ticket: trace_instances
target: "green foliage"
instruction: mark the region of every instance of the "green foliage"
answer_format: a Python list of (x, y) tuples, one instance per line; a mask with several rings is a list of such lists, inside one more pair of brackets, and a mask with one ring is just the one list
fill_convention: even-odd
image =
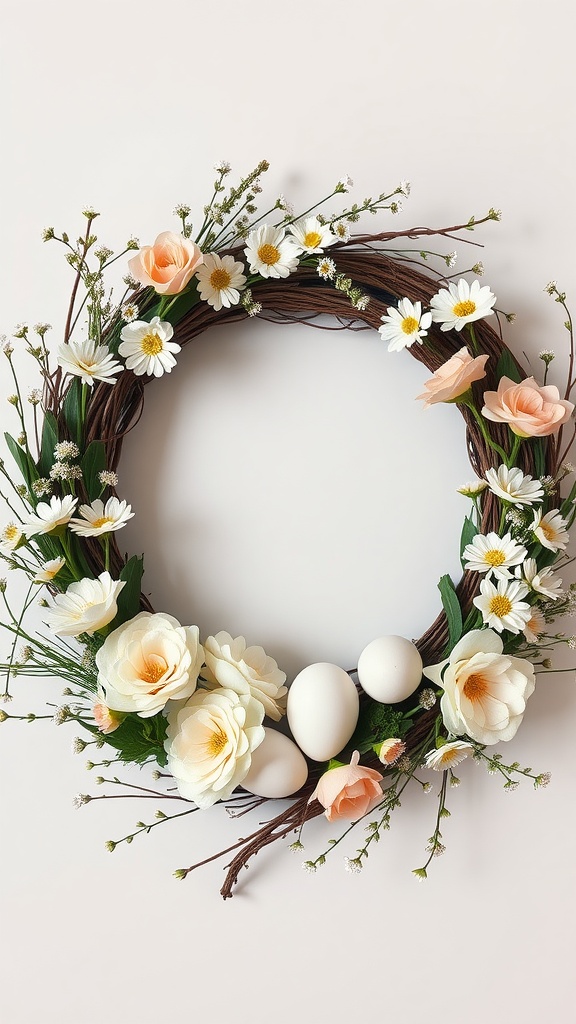
[(63, 414), (65, 422), (71, 437), (75, 439), (79, 438), (82, 421), (82, 385), (79, 377), (75, 377), (71, 383), (65, 396), (63, 404)]
[(21, 473), (24, 480), (31, 491), (33, 481), (38, 479), (39, 475), (35, 464), (28, 452), (19, 445), (16, 441), (9, 433), (5, 433), (4, 436), (6, 444)]
[(532, 438), (532, 444), (535, 462), (535, 475), (538, 477), (544, 476), (546, 472), (545, 453), (546, 440), (542, 438)]
[(89, 500), (92, 501), (100, 496), (102, 489), (102, 485), (99, 479), (99, 474), (107, 468), (106, 450), (102, 441), (93, 441), (88, 446), (81, 462), (84, 482)]
[(133, 556), (124, 566), (120, 574), (120, 580), (125, 581), (125, 585), (120, 592), (117, 600), (118, 612), (112, 624), (112, 628), (116, 628), (134, 617), (140, 610), (140, 604), (141, 582), (144, 569), (143, 556)]
[(460, 545), (460, 556), (462, 565), (464, 561), (462, 556), (465, 548), (468, 544), (472, 543), (478, 532), (478, 528), (473, 519), (468, 515), (464, 520), (461, 534)]
[(366, 700), (361, 706), (358, 722), (354, 733), (348, 745), (353, 750), (358, 750), (361, 755), (372, 749), (373, 745), (394, 737), (401, 737), (406, 730), (408, 724), (403, 721), (403, 712), (395, 707), (370, 700)]
[(462, 635), (463, 630), (462, 613), (459, 601), (452, 581), (449, 575), (444, 575), (440, 580), (437, 587), (440, 591), (443, 606), (448, 622), (450, 649), (458, 642)]
[(505, 347), (502, 351), (497, 364), (497, 374), (498, 378), (507, 377), (516, 383), (520, 382), (522, 377), (517, 365), (509, 350)]
[(143, 718), (131, 713), (114, 732), (106, 735), (106, 742), (117, 750), (122, 761), (141, 764), (152, 757), (162, 766), (166, 765), (167, 761), (164, 745), (166, 735), (167, 723), (164, 715), (158, 714), (150, 718)]
[(57, 422), (53, 413), (49, 410), (45, 412), (42, 432), (40, 456), (38, 464), (38, 472), (41, 477), (48, 477), (51, 468), (54, 463), (54, 450), (59, 440)]

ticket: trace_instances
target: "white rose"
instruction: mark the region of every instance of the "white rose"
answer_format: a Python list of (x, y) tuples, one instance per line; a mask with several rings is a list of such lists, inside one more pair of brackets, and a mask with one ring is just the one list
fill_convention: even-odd
[(206, 666), (202, 674), (210, 687), (220, 686), (233, 690), (240, 695), (249, 693), (263, 704), (266, 715), (277, 722), (285, 712), (283, 699), (287, 693), (287, 689), (284, 685), (287, 675), (279, 669), (275, 660), (267, 655), (261, 646), (247, 646), (243, 636), (233, 638), (228, 632), (220, 631), (214, 636), (209, 636), (205, 643)]
[(96, 662), (99, 673), (98, 682), (104, 691), (106, 705), (115, 712), (135, 712), (142, 718), (153, 716), (163, 709), (168, 700), (185, 700), (194, 692), (204, 656), (203, 648), (199, 642), (199, 631), (197, 626), (184, 627), (172, 616), (162, 613), (142, 612), (110, 633), (96, 655)]
[(266, 733), (261, 724), (265, 713), (262, 704), (248, 694), (238, 694), (232, 690), (220, 688), (212, 691), (197, 691), (184, 705), (170, 711), (167, 716), (168, 726), (165, 744), (169, 768), (183, 797), (193, 801), (201, 808), (207, 808), (219, 800), (226, 799), (242, 781), (250, 770), (252, 753), (262, 742)]
[(489, 745), (512, 739), (521, 723), (528, 698), (535, 689), (535, 677), (533, 665), (526, 660), (503, 654), (503, 641), (492, 629), (472, 630), (456, 644), (448, 659), (434, 666), (423, 668), (424, 675), (444, 690), (441, 702), (443, 721), (448, 731), (455, 736), (466, 734), (479, 743)]
[(108, 572), (103, 572), (97, 579), (85, 578), (80, 581), (70, 584), (65, 593), (55, 595), (44, 612), (44, 620), (57, 636), (78, 636), (85, 633), (90, 635), (107, 625), (117, 616), (117, 596), (125, 585), (124, 581), (114, 581)]

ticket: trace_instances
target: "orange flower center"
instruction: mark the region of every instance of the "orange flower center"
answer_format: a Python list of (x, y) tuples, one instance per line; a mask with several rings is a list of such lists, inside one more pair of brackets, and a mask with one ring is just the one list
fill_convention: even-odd
[(268, 243), (261, 245), (258, 251), (258, 257), (260, 262), (268, 266), (271, 266), (278, 262), (280, 258), (280, 252), (274, 245)]
[[(455, 749), (449, 749), (443, 751), (441, 755), (440, 761), (443, 766), (449, 766), (453, 761), (458, 759), (459, 750)], [(481, 677), (472, 676), (471, 679), (476, 679)], [(469, 699), (474, 700), (470, 696)]]
[(485, 560), (489, 565), (493, 567), (497, 567), (501, 565), (505, 562), (505, 555), (501, 550), (497, 549), (491, 549), (485, 553)]
[(402, 331), (407, 335), (413, 334), (418, 328), (418, 321), (414, 317), (406, 317), (402, 320), (401, 327)]
[[(141, 677), (146, 682), (152, 685), (156, 684), (164, 675), (167, 669), (167, 663), (162, 657), (158, 656), (154, 661), (145, 661), (145, 667)], [(158, 691), (150, 691), (153, 693)]]
[(506, 616), (512, 609), (512, 604), (508, 597), (501, 595), (496, 595), (490, 602), (490, 612), (500, 618)]
[(315, 248), (321, 243), (322, 237), (317, 231), (311, 231), (307, 232), (304, 238), (304, 245), (309, 248)]
[(156, 356), (163, 350), (163, 343), (159, 336), (154, 332), (150, 332), (141, 339), (141, 349), (144, 354), (150, 356)]
[(453, 308), (453, 312), (456, 317), (464, 317), (473, 314), (476, 310), (476, 304), (470, 300), (466, 300), (458, 303)]
[(231, 281), (231, 274), (223, 268), (217, 268), (212, 273), (210, 277), (210, 285), (216, 290), (221, 290), (228, 287)]
[(215, 757), (219, 755), (226, 745), (227, 739), (226, 735), (219, 727), (212, 735), (208, 745), (211, 756)]
[[(471, 674), (467, 679), (464, 685), (463, 690), (464, 696), (473, 703), (479, 702), (489, 691), (488, 683), (482, 675), (478, 674)], [(445, 758), (449, 756), (450, 752), (446, 752), (442, 759), (443, 763)]]
[(540, 529), (546, 539), (550, 541), (554, 540), (556, 536), (556, 532), (554, 528), (548, 523), (543, 520), (540, 524)]

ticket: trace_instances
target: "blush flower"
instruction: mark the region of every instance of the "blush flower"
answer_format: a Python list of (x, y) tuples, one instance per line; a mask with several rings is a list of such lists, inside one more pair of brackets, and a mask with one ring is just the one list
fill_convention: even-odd
[(185, 700), (195, 692), (199, 671), (204, 659), (204, 652), (199, 640), (198, 626), (183, 627), (173, 616), (162, 613), (141, 612), (109, 634), (96, 656), (99, 684), (105, 696), (106, 705), (113, 711), (137, 713), (142, 718), (151, 717), (163, 709), (168, 700)]
[(469, 390), (473, 382), (481, 379), (486, 375), (485, 366), (489, 355), (483, 355), (473, 358), (468, 352), (467, 348), (463, 347), (434, 372), (433, 377), (424, 383), (425, 392), (417, 397), (424, 402), (425, 408), (433, 404), (444, 402), (453, 402)]
[(247, 775), (251, 765), (252, 753), (264, 740), (265, 732), (262, 723), (264, 712), (263, 705), (248, 694), (239, 694), (224, 687), (213, 691), (197, 691), (184, 705), (171, 710), (167, 716), (168, 725), (165, 744), (169, 769), (175, 780), (180, 795), (195, 802), (200, 808), (206, 808), (228, 797)]
[(103, 695), (99, 693), (99, 699), (92, 705), (92, 713), (98, 729), (103, 735), (108, 735), (115, 731), (124, 721), (125, 715), (117, 713), (109, 708), (105, 702)]
[(169, 230), (158, 235), (153, 245), (142, 247), (136, 255), (128, 261), (130, 272), (135, 279), (142, 284), (153, 287), (157, 293), (164, 295), (175, 295), (183, 291), (197, 268), (203, 261), (203, 254), (194, 242)]
[(436, 665), (424, 668), (424, 675), (445, 690), (440, 703), (444, 725), (452, 736), (467, 735), (478, 743), (489, 745), (512, 739), (521, 723), (528, 699), (535, 689), (535, 675), (533, 666), (529, 661), (503, 654), (502, 639), (491, 629), (469, 631), (455, 646), (448, 659)]
[(322, 775), (309, 801), (317, 799), (325, 809), (325, 816), (328, 821), (343, 819), (354, 821), (362, 817), (376, 803), (382, 798), (381, 782), (383, 777), (378, 771), (359, 765), (359, 751), (354, 751), (349, 765), (344, 765), (330, 769)]
[(285, 712), (285, 698), (288, 690), (284, 685), (287, 675), (278, 668), (276, 661), (267, 655), (261, 646), (247, 646), (244, 636), (233, 638), (228, 632), (220, 631), (214, 636), (208, 637), (204, 645), (206, 664), (202, 674), (210, 688), (221, 686), (233, 690), (239, 694), (250, 694), (262, 704), (266, 715), (278, 722)]
[(506, 423), (515, 434), (521, 437), (535, 437), (546, 436), (556, 433), (562, 425), (568, 421), (574, 410), (574, 404), (560, 398), (558, 388), (553, 385), (540, 387), (532, 376), (518, 384), (506, 377), (501, 377), (497, 392), (491, 391), (484, 393), (484, 406), (481, 414), (487, 419), (495, 422)]

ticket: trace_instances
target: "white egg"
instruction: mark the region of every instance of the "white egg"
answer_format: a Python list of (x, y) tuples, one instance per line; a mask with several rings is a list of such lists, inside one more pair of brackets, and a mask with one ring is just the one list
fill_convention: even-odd
[(301, 788), (308, 778), (308, 766), (302, 753), (290, 738), (276, 730), (265, 727), (265, 737), (261, 744), (253, 751), (250, 769), (241, 784), (244, 789), (256, 795), (271, 798), (281, 798), (289, 796)]
[(401, 636), (390, 635), (375, 639), (362, 652), (358, 661), (358, 677), (363, 690), (376, 701), (388, 704), (400, 703), (414, 692), (421, 682), (423, 665), (420, 653), (412, 642)]
[(317, 663), (306, 667), (296, 677), (289, 688), (287, 702), (287, 715), (290, 728), (298, 745), (308, 757), (316, 761), (326, 761), (338, 754), (346, 745), (353, 733), (357, 723), (359, 712), (359, 696), (355, 685), (348, 674), (339, 666), (328, 663)]

